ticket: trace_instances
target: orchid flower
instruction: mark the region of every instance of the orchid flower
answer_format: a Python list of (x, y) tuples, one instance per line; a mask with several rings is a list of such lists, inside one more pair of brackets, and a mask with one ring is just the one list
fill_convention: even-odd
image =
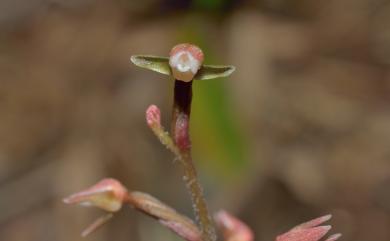
[(131, 62), (139, 67), (144, 68), (166, 75), (171, 75), (177, 80), (188, 82), (192, 80), (203, 80), (224, 77), (228, 76), (235, 71), (235, 67), (230, 65), (203, 65), (204, 55), (200, 48), (191, 44), (185, 43), (183, 44), (179, 44), (172, 48), (168, 57), (164, 57), (149, 55), (135, 55), (131, 56)]

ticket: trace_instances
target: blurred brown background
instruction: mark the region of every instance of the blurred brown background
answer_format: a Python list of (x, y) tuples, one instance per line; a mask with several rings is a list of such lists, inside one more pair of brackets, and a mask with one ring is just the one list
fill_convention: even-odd
[[(101, 213), (96, 210), (63, 205), (62, 197), (86, 187), (107, 176), (118, 178), (130, 189), (149, 192), (187, 215), (193, 215), (178, 165), (173, 165), (173, 157), (156, 139), (144, 122), (144, 112), (148, 105), (156, 104), (162, 109), (165, 126), (169, 126), (173, 82), (164, 76), (130, 66), (129, 59), (132, 54), (166, 55), (172, 46), (180, 42), (191, 42), (203, 47), (207, 63), (236, 65), (237, 71), (229, 78), (195, 83), (192, 131), (195, 158), (211, 210), (227, 209), (248, 223), (255, 231), (257, 241), (268, 241), (298, 223), (328, 213), (333, 213), (333, 232), (342, 232), (344, 241), (390, 241), (390, 2), (382, 0), (295, 1), (291, 0), (124, 0), (108, 1), (86, 0), (0, 0), (0, 240), (14, 241), (25, 240), (38, 241), (83, 240), (78, 233)], [(128, 207), (108, 224), (84, 240), (147, 241), (181, 240), (155, 222)]]

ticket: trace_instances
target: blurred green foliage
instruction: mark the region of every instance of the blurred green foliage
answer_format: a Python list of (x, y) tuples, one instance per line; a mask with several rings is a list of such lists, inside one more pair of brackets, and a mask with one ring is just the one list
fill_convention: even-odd
[(227, 0), (194, 0), (194, 4), (193, 2), (195, 8), (199, 8), (211, 10), (216, 10), (220, 9), (226, 4), (230, 1)]

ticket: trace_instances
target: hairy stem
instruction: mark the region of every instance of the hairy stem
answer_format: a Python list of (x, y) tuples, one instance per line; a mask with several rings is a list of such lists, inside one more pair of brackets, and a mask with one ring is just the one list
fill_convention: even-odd
[(195, 215), (202, 233), (202, 241), (215, 241), (216, 237), (215, 230), (207, 206), (203, 193), (203, 190), (198, 180), (196, 170), (192, 160), (191, 149), (191, 142), (189, 132), (189, 125), (191, 108), (192, 94), (192, 82), (186, 82), (175, 80), (173, 113), (172, 118), (172, 133), (175, 143), (179, 150), (184, 170), (184, 180), (187, 188), (190, 193)]

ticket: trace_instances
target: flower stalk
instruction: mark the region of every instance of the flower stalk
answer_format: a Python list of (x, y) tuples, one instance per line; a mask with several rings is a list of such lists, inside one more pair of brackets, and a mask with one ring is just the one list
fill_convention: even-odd
[(202, 187), (198, 180), (196, 169), (193, 162), (191, 152), (191, 143), (189, 131), (192, 95), (192, 81), (186, 82), (175, 80), (174, 95), (174, 100), (172, 118), (172, 134), (174, 137), (174, 141), (180, 152), (181, 163), (183, 164), (184, 173), (184, 177), (183, 179), (190, 194), (194, 209), (195, 216), (199, 224), (202, 235), (202, 241), (216, 241), (216, 236), (214, 227), (204, 196)]

